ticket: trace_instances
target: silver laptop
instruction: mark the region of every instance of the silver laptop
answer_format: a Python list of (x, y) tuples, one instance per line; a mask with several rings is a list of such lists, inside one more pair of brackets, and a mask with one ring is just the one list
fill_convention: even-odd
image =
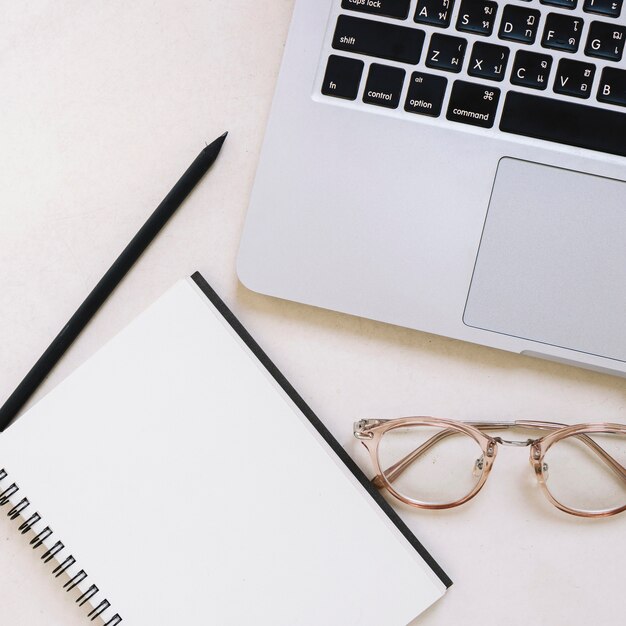
[(296, 0), (294, 16), (239, 253), (238, 274), (245, 286), (262, 293), (494, 347), (624, 375), (626, 367), (626, 13), (619, 0)]

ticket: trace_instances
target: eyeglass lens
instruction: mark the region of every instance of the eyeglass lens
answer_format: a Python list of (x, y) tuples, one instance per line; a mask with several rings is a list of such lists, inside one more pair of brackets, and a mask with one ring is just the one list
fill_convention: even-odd
[(483, 474), (483, 452), (478, 442), (461, 431), (427, 426), (411, 426), (391, 429), (383, 434), (378, 447), (378, 460), (385, 479), (397, 493), (411, 500), (415, 500), (425, 504), (450, 504), (462, 499), (471, 493), (478, 483)]
[[(544, 456), (543, 474), (546, 485), (553, 498), (568, 508), (584, 512), (593, 512), (614, 510), (626, 505), (626, 434), (600, 433), (572, 436), (559, 440), (548, 449)], [(612, 463), (611, 458), (621, 466), (621, 470)], [(602, 451), (610, 455), (610, 460), (603, 456)], [(594, 447), (594, 443), (601, 447), (600, 451)]]

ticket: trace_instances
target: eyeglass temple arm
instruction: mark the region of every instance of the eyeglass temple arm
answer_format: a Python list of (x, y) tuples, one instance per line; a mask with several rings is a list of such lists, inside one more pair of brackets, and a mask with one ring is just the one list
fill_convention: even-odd
[[(444, 429), (429, 439), (417, 448), (384, 471), (387, 481), (391, 483), (397, 478), (417, 459), (440, 441), (459, 432), (453, 429)], [(564, 424), (545, 422), (520, 420), (515, 422), (501, 422), (497, 423), (479, 422), (463, 422), (479, 429), (488, 429), (493, 430), (520, 427), (533, 428), (547, 430), (553, 430), (567, 426)], [(596, 453), (620, 478), (626, 482), (626, 469), (586, 434), (575, 435)], [(379, 488), (384, 486), (382, 476), (378, 475), (372, 481), (375, 486)]]
[[(388, 482), (391, 483), (403, 473), (411, 464), (432, 447), (442, 440), (459, 432), (453, 429), (444, 429), (426, 441), (413, 451), (385, 470), (383, 472)], [(377, 475), (372, 481), (377, 488), (381, 488), (385, 485), (381, 475)]]

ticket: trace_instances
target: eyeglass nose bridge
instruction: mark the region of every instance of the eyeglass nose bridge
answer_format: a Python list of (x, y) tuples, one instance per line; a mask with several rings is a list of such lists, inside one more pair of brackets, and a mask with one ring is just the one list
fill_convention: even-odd
[(522, 440), (507, 440), (502, 438), (498, 436), (499, 437), (493, 437), (494, 441), (505, 446), (518, 447), (526, 447), (530, 446), (534, 444), (536, 440), (532, 439)]

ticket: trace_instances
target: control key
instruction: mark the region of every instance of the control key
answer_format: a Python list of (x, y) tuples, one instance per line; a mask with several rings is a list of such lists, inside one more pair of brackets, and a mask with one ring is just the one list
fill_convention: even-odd
[(453, 121), (490, 129), (493, 126), (500, 96), (500, 89), (458, 80), (453, 85), (447, 112), (447, 119)]

